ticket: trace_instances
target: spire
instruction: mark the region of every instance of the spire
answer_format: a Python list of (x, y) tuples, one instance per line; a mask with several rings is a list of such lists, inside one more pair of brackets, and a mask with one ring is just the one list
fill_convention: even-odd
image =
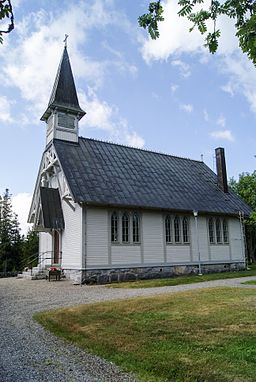
[(85, 113), (81, 108), (79, 104), (75, 85), (71, 67), (69, 58), (67, 50), (67, 36), (65, 36), (65, 44), (62, 57), (59, 65), (54, 84), (52, 91), (47, 109), (41, 118), (41, 120), (46, 121), (52, 112), (54, 110), (67, 111), (73, 114), (77, 114), (79, 119), (83, 117)]

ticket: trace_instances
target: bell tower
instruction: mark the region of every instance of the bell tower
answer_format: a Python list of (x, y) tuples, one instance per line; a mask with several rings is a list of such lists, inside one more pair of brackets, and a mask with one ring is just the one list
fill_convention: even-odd
[(78, 125), (79, 121), (86, 113), (81, 108), (79, 104), (75, 85), (67, 49), (66, 36), (65, 40), (65, 44), (63, 52), (56, 76), (49, 102), (46, 110), (41, 118), (41, 120), (46, 122), (47, 126), (46, 145), (54, 139), (59, 139), (74, 142), (78, 142), (78, 131), (79, 127)]

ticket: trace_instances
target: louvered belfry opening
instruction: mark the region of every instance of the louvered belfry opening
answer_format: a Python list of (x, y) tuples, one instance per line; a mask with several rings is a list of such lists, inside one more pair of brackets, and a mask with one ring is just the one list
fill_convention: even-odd
[(215, 149), (216, 159), (217, 179), (218, 185), (220, 189), (226, 193), (228, 193), (228, 189), (227, 174), (226, 168), (225, 155), (224, 148), (223, 148), (220, 147)]

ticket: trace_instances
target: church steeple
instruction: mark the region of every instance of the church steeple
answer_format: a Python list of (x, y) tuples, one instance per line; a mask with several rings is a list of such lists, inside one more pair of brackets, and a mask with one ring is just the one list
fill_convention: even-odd
[(78, 142), (78, 121), (86, 114), (82, 109), (79, 104), (75, 85), (71, 67), (66, 45), (66, 42), (65, 45), (61, 60), (59, 65), (54, 84), (48, 105), (48, 106), (40, 120), (47, 122), (47, 144), (54, 138)]

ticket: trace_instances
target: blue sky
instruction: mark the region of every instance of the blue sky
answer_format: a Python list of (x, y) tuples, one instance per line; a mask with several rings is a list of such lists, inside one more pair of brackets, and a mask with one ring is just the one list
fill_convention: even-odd
[(204, 47), (202, 37), (196, 32), (188, 33), (189, 25), (187, 21), (177, 16), (177, 1), (164, 1), (165, 20), (160, 27), (160, 38), (156, 41), (150, 40), (145, 31), (138, 27), (137, 18), (147, 10), (148, 0), (87, 0), (81, 1), (13, 0), (15, 19), (15, 30), (7, 37), (0, 49), (0, 129), (1, 133), (0, 162), (0, 193), (8, 187), (13, 195), (13, 203), (24, 230), (27, 213), (42, 153), (45, 146), (45, 124), (39, 120), (46, 108), (63, 48), (64, 35), (68, 33), (68, 49), (81, 107), (88, 113), (80, 122), (80, 135), (115, 142), (194, 159), (200, 159), (202, 153), (205, 163), (214, 170), (214, 149), (220, 146), (225, 148), (228, 176), (237, 178), (240, 173), (254, 171), (256, 163), (256, 135), (255, 131), (256, 113), (256, 69), (239, 50), (232, 23), (225, 19), (219, 21), (223, 32), (218, 54), (211, 56)]

